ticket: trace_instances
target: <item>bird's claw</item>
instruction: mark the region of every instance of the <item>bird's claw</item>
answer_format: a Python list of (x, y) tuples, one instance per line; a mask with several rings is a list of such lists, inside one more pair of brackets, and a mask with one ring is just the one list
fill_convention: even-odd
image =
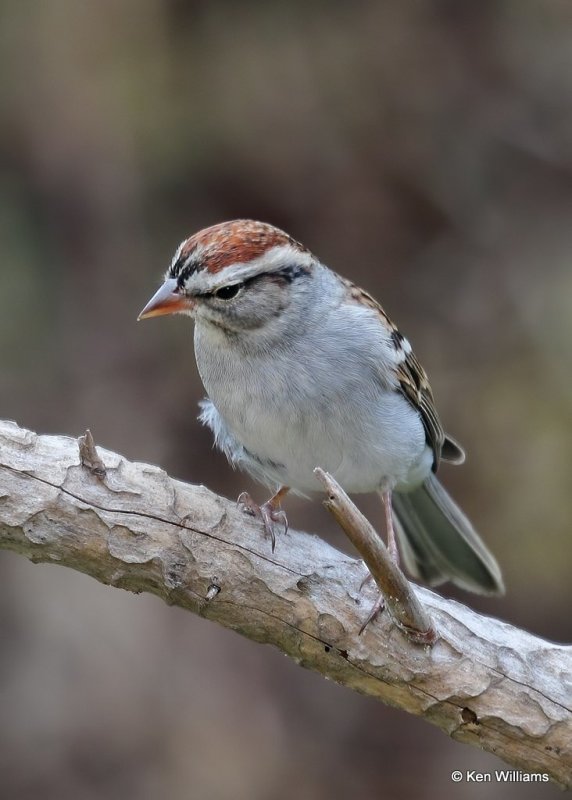
[(272, 553), (275, 551), (276, 541), (276, 527), (275, 523), (280, 523), (283, 527), (283, 533), (287, 533), (288, 529), (288, 521), (285, 512), (280, 508), (275, 506), (270, 500), (259, 506), (247, 492), (242, 492), (238, 498), (237, 504), (241, 510), (262, 520), (266, 534), (271, 540)]
[(367, 618), (361, 627), (358, 634), (360, 637), (364, 631), (371, 621), (380, 613), (384, 610), (385, 606), (385, 601), (383, 595), (380, 593), (378, 598), (369, 613)]
[(237, 505), (240, 510), (253, 516), (260, 516), (260, 507), (252, 498), (248, 492), (242, 492), (239, 496), (237, 500)]
[(371, 583), (374, 579), (372, 574), (368, 570), (366, 575), (361, 582), (358, 591), (361, 594), (366, 585)]

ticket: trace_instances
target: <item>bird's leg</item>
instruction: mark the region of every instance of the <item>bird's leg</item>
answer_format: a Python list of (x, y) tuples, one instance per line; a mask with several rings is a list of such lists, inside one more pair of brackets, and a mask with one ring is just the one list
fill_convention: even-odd
[(387, 545), (390, 557), (397, 566), (399, 565), (399, 555), (395, 535), (393, 523), (392, 502), (392, 490), (386, 490), (381, 493), (381, 495), (385, 511), (385, 517), (387, 537)]
[[(391, 497), (391, 491), (383, 491), (381, 495), (385, 511), (385, 522), (387, 533), (387, 544), (389, 555), (396, 565), (399, 565), (399, 554), (397, 546), (393, 524), (392, 504)], [(361, 592), (367, 583), (369, 583), (373, 580), (373, 576), (368, 572), (361, 583), (358, 591)]]
[(276, 538), (275, 523), (281, 523), (285, 534), (288, 530), (288, 521), (285, 513), (281, 508), (281, 503), (282, 499), (288, 492), (291, 487), (285, 486), (281, 486), (270, 499), (260, 506), (255, 502), (247, 492), (243, 492), (239, 497), (237, 503), (242, 510), (251, 515), (259, 517), (263, 522), (266, 534), (270, 537), (272, 545), (272, 552), (274, 552), (276, 543)]
[[(389, 556), (396, 565), (399, 565), (399, 556), (393, 523), (392, 502), (392, 494), (391, 490), (385, 490), (380, 493), (384, 507), (385, 513), (385, 523), (387, 535), (387, 545)], [(367, 626), (375, 617), (378, 613), (384, 609), (385, 603), (383, 595), (380, 593), (366, 620), (358, 633), (361, 635)], [(360, 585), (360, 592), (364, 585), (373, 577), (369, 573)]]

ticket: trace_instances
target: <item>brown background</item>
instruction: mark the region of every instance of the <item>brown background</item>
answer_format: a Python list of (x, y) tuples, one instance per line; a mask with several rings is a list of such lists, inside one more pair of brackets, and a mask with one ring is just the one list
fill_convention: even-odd
[[(284, 227), (325, 261), (381, 298), (427, 366), (446, 427), (468, 447), (466, 467), (443, 469), (444, 480), (480, 528), (502, 565), (509, 594), (497, 601), (444, 592), (550, 639), (570, 641), (572, 349), (572, 4), (563, 1), (437, 2), (196, 3), (173, 0), (26, 3), (4, 0), (0, 33), (2, 96), (0, 127), (0, 414), (39, 431), (78, 435), (89, 425), (99, 443), (234, 497), (245, 487), (264, 496), (211, 449), (211, 436), (195, 421), (201, 390), (192, 355), (192, 324), (183, 318), (134, 323), (181, 239), (207, 224), (239, 216), (259, 218)], [(425, 723), (325, 682), (267, 649), (150, 598), (108, 589), (78, 574), (0, 554), (0, 778), (4, 796), (21, 800), (155, 799), (419, 798), (557, 797), (552, 786), (451, 783), (452, 769), (489, 771), (502, 766), (495, 758), (451, 741)], [(319, 501), (288, 503), (291, 524), (320, 532), (345, 548)], [(382, 516), (376, 502), (362, 501), (372, 520)]]

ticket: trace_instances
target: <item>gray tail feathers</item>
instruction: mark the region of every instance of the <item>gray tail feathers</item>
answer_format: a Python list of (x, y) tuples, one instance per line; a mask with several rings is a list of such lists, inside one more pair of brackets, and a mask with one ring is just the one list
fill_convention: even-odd
[(396, 530), (405, 564), (414, 577), (418, 578), (430, 585), (437, 585), (448, 580), (466, 590), (482, 594), (504, 594), (504, 585), (498, 564), (461, 510), (447, 493), (436, 477), (432, 473), (419, 488), (407, 493), (394, 492), (392, 497)]

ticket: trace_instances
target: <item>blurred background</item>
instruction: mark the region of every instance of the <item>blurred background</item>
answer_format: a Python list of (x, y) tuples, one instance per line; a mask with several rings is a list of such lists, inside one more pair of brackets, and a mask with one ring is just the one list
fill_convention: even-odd
[[(570, 641), (572, 468), (572, 4), (564, 0), (305, 2), (228, 3), (163, 0), (27, 3), (4, 0), (0, 7), (0, 165), (0, 416), (42, 432), (78, 435), (90, 426), (98, 443), (134, 459), (160, 464), (171, 474), (235, 498), (245, 487), (262, 499), (265, 491), (229, 468), (195, 418), (202, 391), (192, 353), (192, 323), (183, 317), (135, 323), (181, 240), (206, 225), (234, 217), (255, 217), (283, 227), (333, 267), (374, 293), (408, 336), (429, 373), (445, 427), (467, 447), (469, 458), (463, 469), (443, 468), (441, 477), (474, 521), (503, 567), (507, 597), (487, 600), (442, 587), (444, 593), (552, 640)], [(323, 681), (277, 653), (147, 596), (136, 596), (103, 586), (84, 576), (3, 553), (0, 557), (0, 776), (4, 798), (279, 800), (283, 798), (440, 797), (470, 798), (558, 796), (545, 784), (451, 784), (451, 770), (502, 768), (494, 757), (454, 742), (424, 722)], [(291, 525), (320, 533), (349, 551), (319, 502), (293, 500), (286, 503)], [(373, 521), (382, 519), (377, 501), (359, 501)]]

